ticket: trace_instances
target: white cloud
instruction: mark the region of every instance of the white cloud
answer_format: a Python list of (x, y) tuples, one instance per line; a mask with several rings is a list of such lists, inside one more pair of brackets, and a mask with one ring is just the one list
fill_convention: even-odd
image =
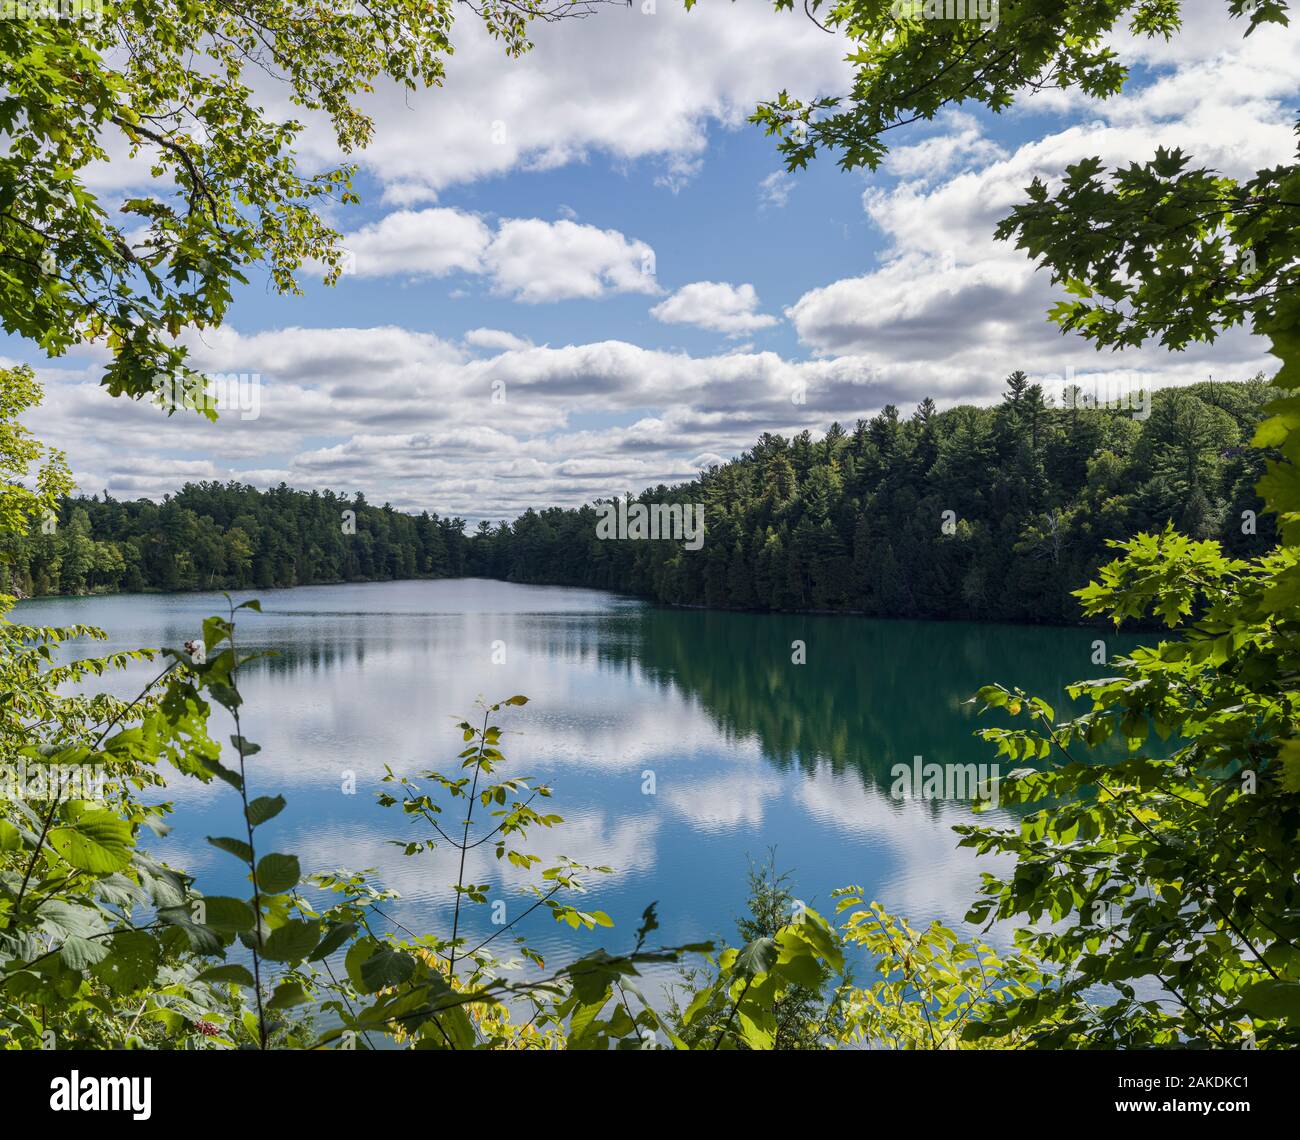
[[(480, 357), (432, 335), (392, 327), (292, 329), (243, 335), (227, 327), (194, 344), (194, 366), (209, 372), (251, 372), (261, 377), (259, 418), (222, 417), (215, 425), (188, 413), (165, 420), (154, 407), (106, 397), (95, 381), (97, 369), (41, 368), (47, 403), (28, 419), (45, 442), (68, 450), (79, 485), (88, 493), (107, 488), (118, 497), (160, 497), (186, 479), (223, 479), (367, 493), (369, 500), (475, 519), (511, 517), (530, 506), (569, 505), (693, 477), (701, 464), (745, 450), (763, 432), (821, 431), (833, 418), (849, 424), (891, 402), (908, 408), (929, 394), (941, 405), (996, 397), (1005, 374), (1019, 363), (1029, 371), (1110, 368), (1115, 363), (1058, 336), (1052, 342), (1054, 353), (1023, 360), (992, 332), (962, 357), (919, 356), (896, 346), (892, 351), (798, 361), (770, 352), (699, 355), (648, 349), (622, 341), (510, 348)], [(1234, 333), (1206, 352), (1143, 355), (1160, 383), (1248, 375), (1268, 363), (1245, 334)]]
[(484, 258), (496, 290), (526, 302), (541, 302), (575, 298), (597, 298), (613, 292), (658, 293), (654, 277), (654, 252), (646, 243), (629, 239), (619, 232), (563, 220), (551, 223), (538, 219), (512, 219), (503, 221)]
[[(184, 478), (249, 478), (255, 473), (303, 487), (364, 490), (370, 499), (476, 518), (509, 516), (528, 506), (575, 502), (693, 476), (695, 456), (733, 453), (750, 445), (759, 431), (819, 426), (837, 414), (847, 418), (904, 394), (860, 360), (793, 362), (769, 352), (696, 357), (613, 341), (555, 347), (501, 346), (498, 353), (479, 357), (437, 337), (394, 327), (293, 329), (242, 335), (228, 326), (192, 341), (193, 366), (205, 371), (255, 373), (260, 379), (258, 419), (224, 416), (215, 424), (185, 413), (165, 421), (151, 405), (107, 399), (95, 381), (98, 368), (42, 368), (47, 404), (31, 418), (43, 440), (69, 450), (82, 488), (158, 498)], [(577, 417), (598, 413), (609, 427), (571, 427)], [(807, 404), (791, 402), (797, 385), (807, 385)]]
[[(447, 60), (445, 86), (414, 95), (392, 84), (381, 84), (366, 105), (376, 115), (377, 134), (359, 161), (386, 186), (386, 201), (401, 205), (431, 200), (448, 187), (519, 169), (543, 170), (587, 160), (596, 152), (616, 161), (652, 160), (660, 164), (659, 184), (677, 191), (699, 170), (711, 126), (740, 129), (757, 103), (784, 87), (816, 95), (841, 90), (848, 84), (847, 40), (825, 34), (800, 12), (775, 12), (768, 3), (701, 5), (688, 12), (678, 5), (660, 3), (653, 14), (644, 14), (641, 5), (605, 7), (587, 19), (534, 24), (535, 48), (521, 59), (508, 60), (475, 20), (464, 13), (455, 25), (456, 53)], [(335, 158), (328, 134), (318, 120), (304, 146), (325, 162)]]
[(689, 324), (730, 335), (737, 335), (777, 324), (777, 317), (756, 312), (760, 300), (752, 284), (733, 286), (727, 283), (703, 281), (685, 285), (649, 311), (661, 322)]
[[(949, 116), (947, 132), (892, 152), (886, 169), (907, 179), (888, 189), (872, 185), (863, 194), (864, 209), (890, 243), (879, 268), (808, 291), (785, 311), (803, 342), (819, 355), (867, 355), (883, 369), (940, 372), (964, 386), (989, 369), (1096, 369), (1094, 348), (1078, 337), (1063, 338), (1044, 315), (1059, 293), (1021, 250), (993, 238), (997, 222), (1025, 198), (1025, 187), (1036, 177), (1055, 183), (1068, 165), (1095, 154), (1111, 167), (1147, 160), (1159, 146), (1183, 148), (1199, 164), (1239, 177), (1282, 160), (1294, 151), (1292, 100), (1300, 91), (1300, 76), (1293, 68), (1300, 32), (1274, 29), (1243, 42), (1240, 25), (1210, 53), (1207, 39), (1192, 33), (1193, 48), (1179, 67), (1169, 68), (1153, 81), (1107, 101), (1074, 100), (1059, 106), (1096, 115), (1024, 143), (1010, 154), (983, 138), (974, 120), (965, 114)], [(1195, 346), (1175, 358), (1157, 347), (1115, 354), (1107, 367), (1150, 369), (1184, 377), (1211, 359), (1230, 370), (1269, 367), (1263, 342), (1235, 329), (1211, 349)]]
[(914, 144), (892, 148), (885, 161), (884, 170), (901, 178), (918, 178), (927, 182), (960, 166), (978, 166), (1006, 156), (1002, 147), (982, 135), (975, 117), (962, 112), (952, 112), (943, 119), (944, 131)]
[(507, 331), (488, 328), (475, 328), (466, 332), (462, 338), (465, 343), (473, 347), (501, 352), (521, 350), (532, 346), (532, 342)]
[(1048, 293), (1027, 268), (1012, 259), (983, 259), (972, 265), (957, 265), (951, 258), (910, 251), (893, 258), (882, 269), (862, 277), (841, 280), (805, 294), (786, 312), (803, 340), (824, 354), (877, 353), (883, 358), (944, 359), (969, 350), (1019, 322), (1042, 324)]
[(781, 208), (785, 206), (793, 189), (793, 180), (786, 171), (776, 171), (763, 178), (759, 185), (759, 193), (760, 205)]
[(681, 155), (670, 155), (666, 162), (664, 171), (654, 178), (655, 185), (666, 189), (676, 196), (703, 169), (704, 161), (701, 157), (691, 158)]
[(397, 211), (345, 237), (344, 245), (353, 255), (351, 272), (360, 278), (399, 275), (441, 277), (455, 271), (487, 276), (494, 291), (528, 303), (580, 298), (592, 299), (618, 292), (653, 293), (659, 290), (653, 279), (654, 253), (650, 246), (614, 231), (563, 219), (552, 223), (539, 219), (503, 219), (494, 231), (476, 215), (450, 208), (430, 208), (418, 211)]
[(492, 231), (479, 217), (460, 210), (445, 208), (431, 208), (419, 211), (402, 210), (390, 213), (380, 220), (346, 236), (343, 244), (354, 256), (353, 272), (361, 278), (405, 274), (439, 277), (457, 271), (481, 273), (484, 254), (492, 239)]

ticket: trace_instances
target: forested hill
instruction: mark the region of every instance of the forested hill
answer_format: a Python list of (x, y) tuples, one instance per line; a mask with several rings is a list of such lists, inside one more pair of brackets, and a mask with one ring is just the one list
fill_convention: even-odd
[(56, 525), (36, 526), (27, 540), (6, 542), (10, 592), (31, 595), (112, 590), (139, 591), (291, 586), (328, 582), (464, 575), (468, 542), (463, 521), (429, 514), (411, 515), (331, 493), (295, 491), (283, 485), (264, 492), (243, 484), (208, 482), (187, 485), (161, 503), (94, 497), (65, 500)]
[(684, 485), (647, 489), (641, 503), (705, 504), (703, 548), (692, 552), (681, 541), (601, 539), (596, 508), (530, 510), (513, 522), (466, 533), (464, 520), (406, 514), (335, 494), (213, 483), (191, 484), (161, 503), (95, 497), (66, 500), (57, 521), (8, 546), (8, 590), (25, 594), (154, 589), (262, 588), (338, 581), (472, 575), (620, 590), (668, 603), (763, 610), (847, 610), (872, 614), (1055, 622), (1079, 616), (1071, 595), (1109, 555), (1104, 542), (1172, 523), (1194, 537), (1217, 537), (1235, 554), (1258, 553), (1275, 543), (1271, 517), (1260, 515), (1251, 534), (1242, 512), (1261, 510), (1252, 488), (1261, 474), (1263, 453), (1246, 446), (1271, 392), (1262, 381), (1205, 384), (1156, 392), (1144, 418), (1128, 408), (1051, 407), (1038, 388), (1017, 372), (998, 406), (937, 410), (927, 399), (906, 419), (892, 406), (849, 431), (834, 423), (823, 438), (764, 435), (750, 451)]
[(850, 610), (882, 615), (1056, 622), (1078, 619), (1077, 601), (1070, 596), (1110, 554), (1104, 542), (1173, 523), (1190, 536), (1220, 538), (1233, 553), (1258, 553), (1276, 542), (1270, 516), (1259, 516), (1253, 535), (1242, 513), (1262, 508), (1252, 488), (1262, 473), (1263, 454), (1246, 446), (1271, 392), (1262, 381), (1215, 383), (1155, 392), (1144, 419), (1129, 410), (1049, 406), (1039, 388), (1016, 372), (997, 407), (962, 406), (938, 413), (928, 398), (906, 419), (892, 406), (848, 432), (833, 424), (823, 439), (764, 435), (749, 452), (684, 486), (648, 490), (640, 500), (706, 504), (706, 539), (697, 553), (671, 542), (596, 540), (594, 509), (528, 511), (510, 526), (476, 536), (472, 562), (478, 573), (525, 582), (571, 584), (627, 591), (670, 603), (775, 610)]

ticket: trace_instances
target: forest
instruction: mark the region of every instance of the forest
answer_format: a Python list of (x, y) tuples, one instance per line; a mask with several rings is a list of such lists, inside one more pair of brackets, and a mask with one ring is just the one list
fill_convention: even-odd
[(1246, 447), (1270, 394), (1263, 381), (1204, 384), (1155, 392), (1145, 419), (1119, 407), (1091, 407), (1067, 393), (1064, 407), (1051, 407), (1040, 387), (1015, 371), (999, 406), (959, 406), (941, 412), (926, 398), (906, 420), (892, 404), (848, 431), (834, 423), (819, 441), (805, 431), (791, 439), (767, 433), (748, 452), (684, 485), (648, 489), (640, 501), (705, 504), (704, 548), (694, 553), (677, 541), (597, 541), (595, 509), (527, 511), (511, 525), (477, 528), (470, 564), (476, 574), (524, 582), (587, 586), (638, 594), (663, 603), (775, 611), (854, 611), (876, 616), (1060, 622), (1077, 620), (1080, 608), (1070, 592), (1112, 557), (1106, 543), (1171, 523), (1190, 537), (1219, 539), (1227, 550), (1242, 557), (1269, 549), (1276, 542), (1255, 490), (1267, 454)]
[(615, 590), (670, 604), (766, 611), (848, 611), (888, 617), (936, 617), (1052, 623), (1078, 620), (1080, 609), (1070, 593), (1109, 559), (1107, 542), (1172, 524), (1193, 539), (1220, 539), (1226, 551), (1245, 558), (1275, 545), (1273, 525), (1254, 489), (1269, 453), (1247, 447), (1270, 393), (1263, 379), (1158, 390), (1144, 412), (1067, 395), (1058, 407), (1021, 372), (1013, 372), (1000, 405), (940, 410), (927, 398), (905, 419), (892, 404), (848, 431), (835, 422), (819, 440), (806, 431), (788, 439), (769, 432), (741, 456), (682, 485), (645, 489), (640, 502), (704, 504), (707, 533), (698, 552), (675, 540), (601, 539), (595, 507), (530, 509), (512, 522), (482, 523), (467, 535), (465, 522), (426, 511), (415, 516), (334, 493), (213, 483), (189, 484), (160, 504), (95, 496), (63, 499), (55, 526), (36, 522), (9, 562), (11, 593), (28, 594), (278, 587), (333, 582), (464, 575)]
[(416, 516), (368, 504), (362, 495), (349, 498), (329, 492), (303, 492), (282, 485), (264, 492), (240, 483), (190, 483), (161, 503), (117, 500), (109, 496), (64, 497), (56, 514), (34, 521), (25, 537), (5, 539), (10, 594), (31, 596), (122, 591), (266, 588), (335, 582), (463, 575), (469, 544), (462, 521), (425, 513)]

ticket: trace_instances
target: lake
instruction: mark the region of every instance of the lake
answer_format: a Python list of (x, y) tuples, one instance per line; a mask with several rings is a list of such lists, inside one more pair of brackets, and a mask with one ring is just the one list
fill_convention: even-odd
[[(526, 694), (530, 704), (501, 712), (507, 773), (535, 775), (555, 789), (547, 808), (565, 817), (563, 826), (533, 833), (532, 850), (610, 867), (577, 905), (610, 913), (615, 931), (574, 932), (536, 911), (522, 928), (553, 965), (575, 952), (627, 947), (644, 906), (657, 901), (664, 943), (734, 936), (734, 919), (745, 907), (747, 866), (774, 848), (778, 867), (792, 871), (797, 896), (830, 915), (831, 889), (852, 883), (919, 925), (935, 917), (958, 925), (989, 861), (958, 850), (950, 826), (974, 818), (965, 803), (891, 798), (893, 764), (993, 762), (992, 750), (971, 736), (978, 719), (966, 700), (985, 682), (1017, 683), (1062, 705), (1064, 684), (1093, 674), (1094, 629), (874, 620), (843, 616), (763, 615), (663, 609), (602, 592), (463, 579), (321, 586), (265, 592), (262, 614), (240, 611), (240, 648), (274, 650), (279, 655), (248, 666), (242, 679), (244, 733), (263, 748), (250, 762), (250, 794), (284, 793), (289, 807), (259, 832), (259, 849), (298, 853), (305, 871), (374, 867), (377, 881), (402, 895), (388, 912), (411, 930), (449, 929), (453, 853), (407, 857), (388, 840), (415, 838), (415, 827), (400, 812), (374, 803), (385, 765), (412, 775), (430, 766), (453, 773), (462, 739), (454, 724), (473, 715), (476, 701)], [(13, 620), (33, 624), (91, 623), (109, 631), (108, 647), (177, 646), (200, 635), (202, 618), (226, 608), (219, 593), (38, 599), (18, 604)], [(179, 807), (172, 834), (151, 844), (159, 855), (195, 874), (206, 894), (245, 893), (236, 861), (206, 844), (204, 836), (241, 834), (237, 796), (221, 782), (205, 786), (172, 773), (168, 795)], [(495, 861), (487, 844), (472, 857), (466, 874), (517, 913), (524, 873)], [(116, 679), (113, 691), (132, 694), (156, 666)], [(225, 741), (232, 728), (217, 708), (212, 736)], [(1111, 635), (1106, 638), (1112, 655), (1134, 645)], [(355, 773), (355, 795), (342, 791), (348, 773)]]

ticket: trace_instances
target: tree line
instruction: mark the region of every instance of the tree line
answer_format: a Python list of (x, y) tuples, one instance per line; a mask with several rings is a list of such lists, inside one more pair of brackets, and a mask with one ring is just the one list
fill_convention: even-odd
[(1272, 548), (1276, 537), (1254, 488), (1263, 470), (1266, 453), (1246, 447), (1270, 394), (1265, 382), (1207, 383), (1155, 392), (1139, 407), (1098, 406), (1069, 391), (1057, 407), (1022, 372), (1015, 372), (997, 407), (960, 406), (940, 412), (928, 397), (905, 419), (892, 404), (848, 431), (835, 422), (819, 441), (806, 431), (791, 439), (765, 433), (751, 450), (681, 486), (651, 488), (638, 496), (641, 503), (704, 503), (707, 533), (701, 550), (691, 552), (681, 541), (598, 541), (596, 508), (529, 510), (510, 525), (478, 526), (470, 559), (475, 573), (522, 582), (576, 585), (623, 591), (665, 603), (769, 611), (851, 611), (883, 616), (1055, 622), (1076, 620), (1080, 610), (1069, 593), (1111, 557), (1105, 542), (1173, 525), (1192, 538), (1220, 538), (1228, 552), (1244, 556)]
[(1274, 545), (1273, 527), (1254, 489), (1267, 455), (1246, 446), (1269, 395), (1262, 379), (1160, 390), (1139, 406), (1097, 406), (1070, 394), (1058, 407), (1019, 371), (996, 407), (959, 406), (940, 412), (928, 397), (905, 419), (892, 404), (848, 431), (835, 422), (821, 439), (766, 433), (744, 454), (681, 485), (646, 489), (636, 500), (645, 504), (703, 504), (706, 538), (698, 551), (675, 539), (602, 538), (598, 505), (528, 510), (511, 523), (482, 523), (469, 535), (464, 520), (373, 506), (357, 495), (207, 482), (188, 485), (159, 503), (94, 496), (63, 499), (56, 519), (34, 522), (25, 540), (11, 541), (10, 591), (22, 594), (278, 587), (332, 582), (472, 575), (527, 583), (584, 586), (639, 595), (660, 603), (765, 611), (847, 611), (880, 616), (1057, 622), (1079, 616), (1071, 591), (1108, 559), (1106, 542), (1172, 524), (1191, 538), (1219, 538), (1228, 552), (1246, 557)]
[(203, 482), (188, 484), (159, 503), (148, 500), (124, 501), (109, 496), (63, 497), (58, 510), (32, 522), (25, 537), (3, 539), (9, 593), (28, 596), (118, 591), (266, 588), (351, 581), (464, 575), (468, 545), (464, 521), (425, 512), (414, 515), (371, 505), (359, 494), (351, 498), (329, 491), (300, 491), (281, 485), (263, 492), (241, 483)]

